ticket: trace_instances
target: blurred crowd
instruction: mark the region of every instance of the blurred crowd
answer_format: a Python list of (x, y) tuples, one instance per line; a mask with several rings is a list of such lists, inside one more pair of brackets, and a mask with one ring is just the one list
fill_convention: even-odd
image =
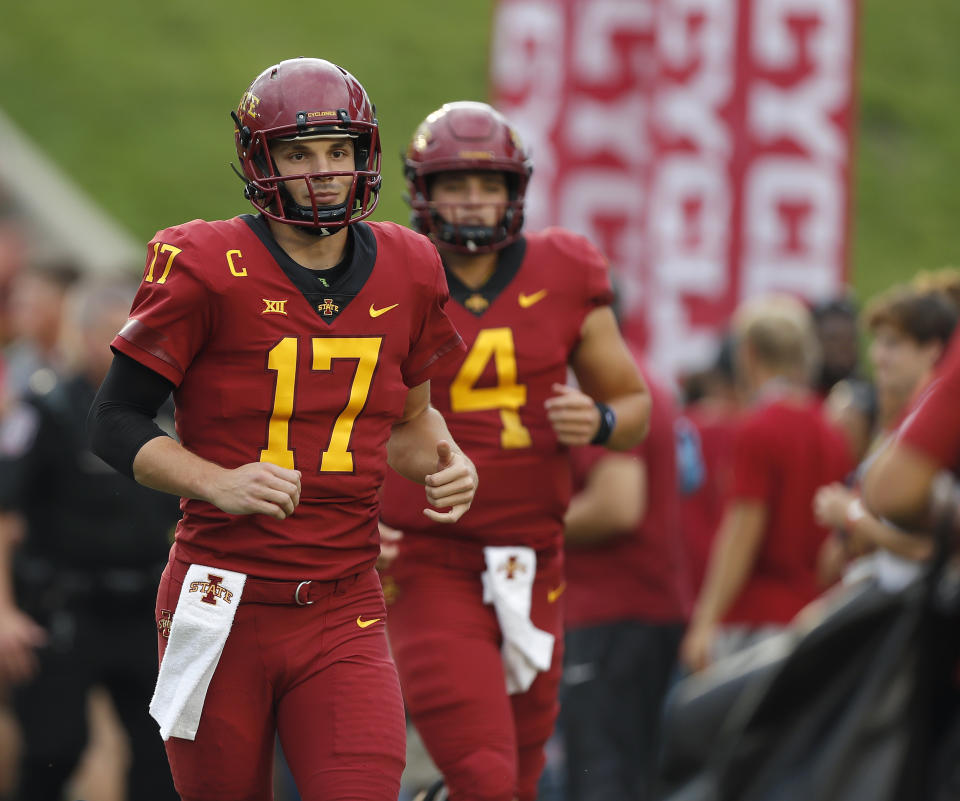
[[(656, 399), (650, 434), (640, 447), (626, 455), (587, 447), (573, 454), (578, 488), (567, 514), (566, 645), (560, 720), (541, 785), (543, 801), (654, 798), (666, 701), (679, 680), (817, 616), (842, 593), (867, 580), (896, 592), (918, 577), (936, 549), (931, 535), (908, 533), (870, 514), (860, 498), (860, 477), (931, 381), (953, 333), (960, 310), (960, 270), (945, 268), (923, 273), (868, 300), (845, 295), (812, 306), (786, 295), (750, 299), (738, 310), (708, 369), (669, 380), (642, 367)], [(70, 797), (111, 801), (174, 798), (159, 737), (146, 709), (156, 671), (153, 594), (179, 512), (177, 504), (114, 473), (88, 451), (82, 434), (86, 409), (111, 360), (108, 343), (124, 320), (136, 287), (126, 279), (90, 278), (68, 260), (35, 262), (13, 204), (0, 200), (0, 334), (3, 374), (0, 420), (0, 800), (11, 796), (18, 774), (27, 788), (32, 765), (58, 762), (68, 776)], [(410, 799), (436, 777), (412, 736), (404, 791)], [(296, 798), (280, 769), (277, 790), (281, 798)], [(24, 798), (47, 797), (39, 786), (25, 791)]]

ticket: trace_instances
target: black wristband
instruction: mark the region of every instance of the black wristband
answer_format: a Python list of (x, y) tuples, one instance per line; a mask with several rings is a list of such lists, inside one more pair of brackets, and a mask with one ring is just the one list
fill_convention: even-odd
[(597, 401), (595, 404), (600, 415), (600, 425), (590, 444), (597, 445), (603, 445), (608, 441), (616, 424), (616, 417), (615, 413), (611, 407), (604, 403)]

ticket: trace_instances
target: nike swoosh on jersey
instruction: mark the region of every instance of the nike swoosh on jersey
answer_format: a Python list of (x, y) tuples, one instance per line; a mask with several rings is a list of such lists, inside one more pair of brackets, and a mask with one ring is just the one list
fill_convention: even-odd
[(552, 590), (548, 590), (547, 595), (548, 603), (553, 603), (562, 595), (566, 588), (566, 583), (562, 582), (559, 586)]
[(358, 626), (362, 629), (366, 628), (372, 625), (380, 620), (380, 618), (376, 618), (367, 620), (363, 620), (362, 616), (358, 616), (356, 622)]
[(397, 307), (400, 304), (396, 303), (395, 304), (379, 309), (374, 308), (373, 304), (370, 305), (369, 310), (369, 314), (373, 319)]
[(547, 295), (547, 289), (543, 289), (530, 295), (526, 295), (522, 292), (518, 294), (518, 299), (519, 305), (523, 308), (528, 308), (540, 301)]

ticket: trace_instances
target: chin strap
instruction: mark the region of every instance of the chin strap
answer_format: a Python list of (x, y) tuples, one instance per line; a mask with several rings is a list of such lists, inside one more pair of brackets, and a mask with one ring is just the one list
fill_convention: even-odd
[[(341, 226), (330, 228), (323, 225), (324, 221), (340, 223), (346, 218), (346, 204), (328, 207), (317, 213), (321, 225), (313, 225), (314, 219), (312, 209), (295, 203), (286, 188), (281, 185), (278, 189), (281, 203), (291, 225), (302, 221), (310, 225), (296, 225), (299, 229), (310, 235), (321, 237), (329, 236), (340, 230)], [(231, 169), (244, 184), (243, 192), (245, 199), (252, 201), (265, 199), (266, 194), (240, 172), (233, 162), (229, 162)]]
[(243, 192), (245, 199), (250, 200), (263, 197), (264, 193), (257, 188), (255, 184), (247, 179), (238, 169), (233, 162), (230, 162), (230, 166), (235, 174), (244, 184), (244, 188)]

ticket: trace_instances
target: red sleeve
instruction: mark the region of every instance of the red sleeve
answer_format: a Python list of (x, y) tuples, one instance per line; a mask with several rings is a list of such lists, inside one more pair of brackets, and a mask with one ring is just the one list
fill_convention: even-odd
[(768, 500), (771, 490), (772, 471), (769, 456), (769, 439), (760, 427), (748, 421), (735, 433), (733, 449), (733, 462), (731, 480), (731, 497), (738, 499), (753, 500)]
[(549, 257), (552, 261), (558, 261), (565, 274), (581, 277), (572, 281), (570, 286), (578, 291), (585, 304), (585, 313), (598, 306), (610, 305), (613, 301), (613, 292), (610, 280), (608, 261), (600, 251), (585, 237), (562, 228), (547, 228), (539, 235), (550, 243), (552, 250)]
[(597, 463), (610, 452), (601, 446), (593, 446), (589, 445), (570, 449), (570, 458), (574, 491), (579, 492), (585, 485), (590, 472)]
[(606, 306), (613, 302), (613, 293), (609, 273), (609, 265), (606, 259), (593, 245), (588, 242), (584, 254), (584, 260), (587, 266), (586, 276), (587, 280), (587, 297), (591, 307)]
[(920, 397), (900, 428), (898, 436), (901, 442), (921, 452), (942, 466), (957, 469), (960, 465), (960, 412), (958, 406), (960, 395), (960, 334), (954, 334), (947, 354), (933, 382)]
[(148, 246), (144, 277), (133, 303), (128, 320), (111, 344), (112, 348), (132, 358), (163, 376), (177, 386), (181, 383), (184, 373), (207, 338), (210, 326), (211, 312), (208, 289), (197, 273), (194, 256), (184, 235), (173, 228), (158, 234)]
[(429, 379), (439, 368), (444, 359), (453, 354), (465, 351), (463, 340), (444, 310), (450, 296), (439, 254), (431, 244), (424, 252), (429, 253), (434, 266), (433, 285), (430, 289), (430, 299), (426, 304), (421, 325), (412, 343), (410, 353), (401, 366), (404, 382), (409, 387), (414, 387)]

